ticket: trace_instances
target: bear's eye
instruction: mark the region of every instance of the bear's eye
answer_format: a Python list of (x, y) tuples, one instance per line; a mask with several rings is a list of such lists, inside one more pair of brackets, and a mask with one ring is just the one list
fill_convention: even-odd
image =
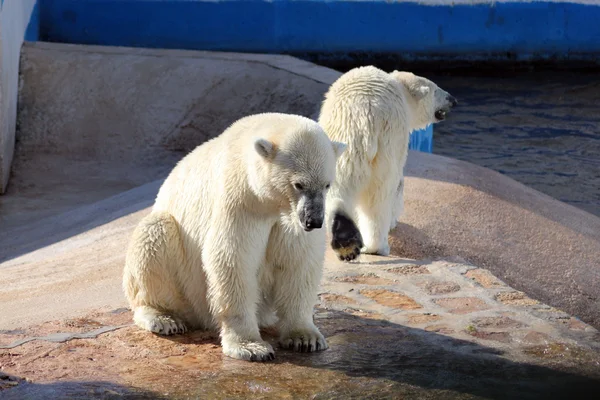
[(329, 189), (330, 188), (330, 184), (327, 184), (325, 187), (325, 189)]
[(303, 190), (303, 186), (299, 183), (294, 183), (294, 185), (295, 189), (299, 190)]

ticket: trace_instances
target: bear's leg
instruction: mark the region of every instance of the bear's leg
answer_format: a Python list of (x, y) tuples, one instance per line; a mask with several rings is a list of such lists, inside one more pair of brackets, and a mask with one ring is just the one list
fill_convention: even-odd
[(303, 352), (310, 352), (324, 350), (328, 348), (327, 342), (313, 322), (313, 310), (316, 300), (323, 267), (325, 248), (325, 231), (301, 232), (294, 233), (293, 229), (287, 229), (281, 225), (273, 227), (267, 250), (268, 258), (271, 263), (274, 276), (273, 291), (273, 300), (279, 319), (278, 326), (280, 334), (279, 344), (283, 348)]
[(202, 253), (203, 267), (207, 277), (209, 289), (209, 300), (212, 312), (220, 324), (223, 353), (232, 358), (254, 361), (265, 361), (274, 359), (274, 352), (272, 346), (263, 340), (260, 335), (257, 316), (257, 306), (259, 298), (259, 290), (257, 274), (259, 267), (264, 261), (266, 248), (271, 225), (262, 218), (257, 218), (247, 214), (241, 215), (223, 213), (214, 217), (216, 222), (208, 233)]
[(390, 226), (390, 231), (394, 230), (396, 227), (399, 219), (403, 212), (404, 208), (404, 176), (402, 176), (399, 183), (396, 194), (395, 199), (393, 203), (393, 207), (392, 218)]
[(184, 312), (188, 307), (181, 294), (181, 289), (172, 271), (171, 264), (181, 262), (176, 253), (180, 251), (181, 245), (177, 223), (169, 213), (163, 212), (155, 212), (145, 217), (136, 228), (128, 249), (123, 279), (123, 286), (125, 293), (134, 312), (134, 321), (139, 327), (158, 334), (167, 335), (186, 332), (187, 328), (182, 319), (176, 316), (176, 312)]
[(359, 199), (357, 210), (359, 229), (363, 237), (365, 247), (363, 249), (364, 254), (374, 254), (384, 256), (389, 255), (390, 251), (388, 240), (388, 236), (391, 224), (394, 203), (397, 190), (397, 185), (391, 185), (381, 185), (378, 189), (369, 190), (367, 194), (363, 196)]
[(265, 264), (260, 267), (258, 276), (259, 282), (259, 288), (261, 293), (259, 302), (257, 308), (257, 315), (259, 327), (264, 328), (275, 326), (278, 320), (273, 303), (273, 280), (274, 278), (272, 268), (269, 268), (269, 265)]
[(258, 323), (260, 328), (265, 328), (274, 326), (278, 322), (278, 318), (274, 309), (269, 303), (261, 302), (258, 307), (258, 313), (257, 311), (258, 319)]

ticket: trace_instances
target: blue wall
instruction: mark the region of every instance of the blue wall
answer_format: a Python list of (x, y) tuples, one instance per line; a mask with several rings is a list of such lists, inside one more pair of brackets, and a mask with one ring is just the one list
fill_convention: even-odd
[(42, 9), (40, 31), (42, 40), (87, 44), (257, 52), (300, 53), (310, 52), (325, 53), (368, 52), (401, 53), (411, 57), (510, 58), (596, 58), (600, 52), (600, 6), (565, 2), (489, 2), (472, 5), (453, 5), (449, 0), (443, 5), (430, 5), (407, 1), (393, 2), (382, 0), (363, 1), (249, 0), (211, 1), (185, 0), (40, 0)]
[[(568, 59), (600, 61), (600, 1), (590, 6), (591, 0), (558, 2), (552, 1), (529, 1), (480, 0), (470, 4), (464, 0), (451, 1), (435, 0), (340, 0), (211, 0), (40, 0), (39, 31), (28, 28), (28, 37), (54, 42), (160, 48), (273, 53), (343, 55), (354, 52), (377, 53), (390, 53), (409, 59), (453, 59), (476, 60), (504, 59), (513, 60)], [(430, 127), (411, 136), (411, 148), (431, 152), (434, 128)]]

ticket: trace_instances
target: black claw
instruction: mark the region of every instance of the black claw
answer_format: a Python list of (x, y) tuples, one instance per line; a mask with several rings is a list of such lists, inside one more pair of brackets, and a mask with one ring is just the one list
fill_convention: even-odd
[(307, 350), (308, 352), (312, 352), (312, 344), (309, 343), (308, 346)]
[(256, 355), (252, 354), (250, 360), (251, 361), (256, 361), (257, 359)]

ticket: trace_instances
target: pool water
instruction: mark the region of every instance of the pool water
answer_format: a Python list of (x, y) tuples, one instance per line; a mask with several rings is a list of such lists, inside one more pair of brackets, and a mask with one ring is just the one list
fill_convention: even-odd
[(596, 215), (600, 217), (600, 76), (595, 73), (555, 71), (551, 72), (509, 73), (504, 76), (470, 76), (466, 70), (464, 75), (459, 73), (443, 76), (425, 75), (459, 99), (459, 104), (447, 120), (434, 126), (433, 153), (453, 157), (495, 170), (548, 195)]

